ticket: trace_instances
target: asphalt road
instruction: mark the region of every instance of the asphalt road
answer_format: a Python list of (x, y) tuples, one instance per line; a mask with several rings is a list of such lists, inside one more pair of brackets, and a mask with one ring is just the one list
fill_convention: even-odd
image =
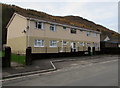
[(76, 65), (72, 67), (68, 67), (66, 68), (60, 69), (54, 72), (51, 72), (30, 77), (23, 78), (7, 81), (3, 82), (3, 86), (118, 86), (118, 61), (116, 60), (109, 60), (111, 61), (106, 61), (98, 63), (89, 64), (81, 66), (82, 65)]

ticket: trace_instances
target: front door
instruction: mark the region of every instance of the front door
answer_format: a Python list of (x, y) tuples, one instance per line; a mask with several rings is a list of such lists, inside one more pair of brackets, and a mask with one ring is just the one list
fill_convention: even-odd
[(76, 52), (76, 44), (77, 43), (73, 42), (71, 44), (71, 52)]

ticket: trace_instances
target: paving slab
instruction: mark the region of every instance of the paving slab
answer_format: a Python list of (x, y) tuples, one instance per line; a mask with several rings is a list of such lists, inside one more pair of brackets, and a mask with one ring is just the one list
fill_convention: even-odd
[(10, 68), (3, 68), (2, 71), (2, 77), (6, 77), (7, 76), (21, 73), (25, 73), (30, 72), (42, 70), (52, 69), (53, 68), (49, 60), (37, 60), (33, 61), (32, 65), (28, 66), (21, 66), (23, 65), (19, 66), (14, 64), (15, 65)]

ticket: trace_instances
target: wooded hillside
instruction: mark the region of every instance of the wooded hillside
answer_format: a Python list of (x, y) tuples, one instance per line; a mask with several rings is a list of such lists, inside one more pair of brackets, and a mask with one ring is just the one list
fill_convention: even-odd
[(28, 9), (24, 9), (20, 7), (13, 5), (1, 4), (0, 5), (2, 5), (2, 36), (3, 44), (7, 43), (6, 42), (7, 31), (6, 30), (6, 26), (12, 16), (14, 12), (23, 13), (36, 17), (47, 20), (55, 22), (63, 23), (75, 26), (89, 29), (99, 31), (102, 33), (101, 36), (101, 40), (102, 42), (105, 36), (109, 36), (111, 39), (111, 41), (118, 41), (118, 36), (120, 36), (120, 34), (117, 33), (101, 25), (97, 24), (96, 24), (93, 22), (78, 16), (62, 16), (64, 17), (58, 16), (53, 16), (46, 13), (34, 10)]

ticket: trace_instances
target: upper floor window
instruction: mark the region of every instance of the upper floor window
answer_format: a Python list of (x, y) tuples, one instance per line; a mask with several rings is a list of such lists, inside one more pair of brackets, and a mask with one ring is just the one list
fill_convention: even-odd
[(79, 33), (82, 34), (83, 30), (79, 30)]
[(51, 40), (50, 43), (50, 47), (57, 47), (57, 41), (55, 40)]
[(56, 25), (52, 24), (50, 24), (50, 30), (52, 31), (56, 31)]
[(86, 32), (86, 35), (89, 36), (90, 36), (90, 32)]
[(80, 30), (80, 32), (83, 32), (83, 30)]
[(44, 40), (35, 40), (34, 45), (34, 47), (44, 47)]
[(36, 28), (39, 29), (43, 29), (43, 24), (44, 26), (43, 22), (36, 22)]
[(93, 36), (96, 37), (97, 35), (97, 33), (93, 33)]
[(71, 33), (74, 34), (76, 34), (76, 29), (71, 29)]
[(63, 25), (63, 29), (66, 30), (68, 28), (64, 26)]

